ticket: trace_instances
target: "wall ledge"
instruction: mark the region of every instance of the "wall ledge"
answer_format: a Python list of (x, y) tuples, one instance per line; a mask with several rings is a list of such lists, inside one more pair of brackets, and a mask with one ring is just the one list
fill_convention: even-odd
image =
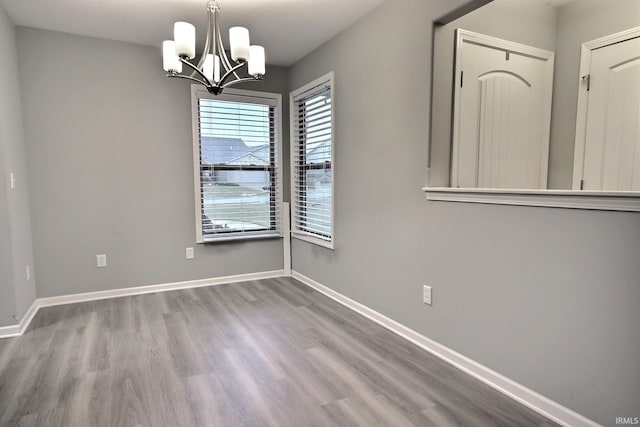
[(438, 201), (473, 203), (543, 207), (613, 211), (640, 212), (640, 193), (634, 192), (610, 192), (588, 191), (554, 190), (495, 189), (456, 188), (442, 187), (423, 187), (428, 201)]

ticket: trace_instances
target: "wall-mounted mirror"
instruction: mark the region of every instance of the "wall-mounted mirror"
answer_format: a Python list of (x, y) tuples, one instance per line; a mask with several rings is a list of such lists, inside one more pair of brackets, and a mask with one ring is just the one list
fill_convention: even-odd
[(432, 104), (429, 187), (549, 189), (604, 191), (640, 191), (640, 0), (477, 0), (468, 5), (469, 13), (446, 17), (434, 24)]

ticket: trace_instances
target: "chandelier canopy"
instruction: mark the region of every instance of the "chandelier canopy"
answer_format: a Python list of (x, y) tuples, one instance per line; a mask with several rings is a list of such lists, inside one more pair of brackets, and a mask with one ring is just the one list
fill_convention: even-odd
[[(167, 77), (176, 77), (195, 81), (205, 86), (210, 93), (217, 95), (229, 86), (248, 81), (261, 80), (265, 73), (265, 51), (262, 46), (250, 45), (248, 29), (243, 27), (232, 27), (229, 31), (231, 62), (228, 57), (221, 38), (219, 19), (219, 7), (216, 0), (209, 0), (206, 7), (208, 14), (208, 26), (204, 50), (197, 64), (190, 62), (196, 57), (195, 36), (195, 28), (192, 24), (185, 22), (175, 22), (174, 27), (174, 40), (167, 40), (163, 42), (163, 68), (167, 73)], [(191, 71), (190, 75), (181, 74), (183, 70), (183, 64)], [(247, 77), (240, 76), (239, 72), (245, 65)]]

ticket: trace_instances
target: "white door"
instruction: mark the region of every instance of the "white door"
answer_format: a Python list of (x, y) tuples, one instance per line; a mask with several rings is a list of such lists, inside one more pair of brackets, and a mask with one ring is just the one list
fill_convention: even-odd
[[(576, 148), (580, 143), (584, 144), (584, 158), (581, 178), (574, 175), (574, 187), (586, 190), (627, 191), (640, 191), (640, 36), (590, 50), (590, 67), (583, 80), (581, 91), (586, 92), (586, 122), (578, 120), (578, 127), (585, 129), (583, 141), (576, 141)], [(575, 163), (579, 172), (580, 163)]]
[(487, 188), (547, 188), (547, 178), (553, 66), (553, 52), (543, 50), (463, 30), (457, 30), (456, 71), (452, 164), (452, 187)]

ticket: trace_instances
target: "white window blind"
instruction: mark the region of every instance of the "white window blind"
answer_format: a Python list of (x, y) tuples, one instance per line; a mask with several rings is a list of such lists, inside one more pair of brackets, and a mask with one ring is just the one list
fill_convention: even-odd
[(292, 93), (291, 97), (292, 119), (291, 127), (292, 199), (292, 235), (329, 247), (333, 247), (333, 212), (334, 208), (333, 197), (333, 108), (332, 103), (333, 75), (329, 74)]
[(235, 91), (231, 94), (212, 97), (205, 91), (193, 88), (194, 123), (194, 154), (196, 202), (196, 219), (199, 242), (280, 235), (280, 213), (279, 208), (281, 199), (278, 142), (278, 94), (271, 97), (242, 94), (248, 91)]

